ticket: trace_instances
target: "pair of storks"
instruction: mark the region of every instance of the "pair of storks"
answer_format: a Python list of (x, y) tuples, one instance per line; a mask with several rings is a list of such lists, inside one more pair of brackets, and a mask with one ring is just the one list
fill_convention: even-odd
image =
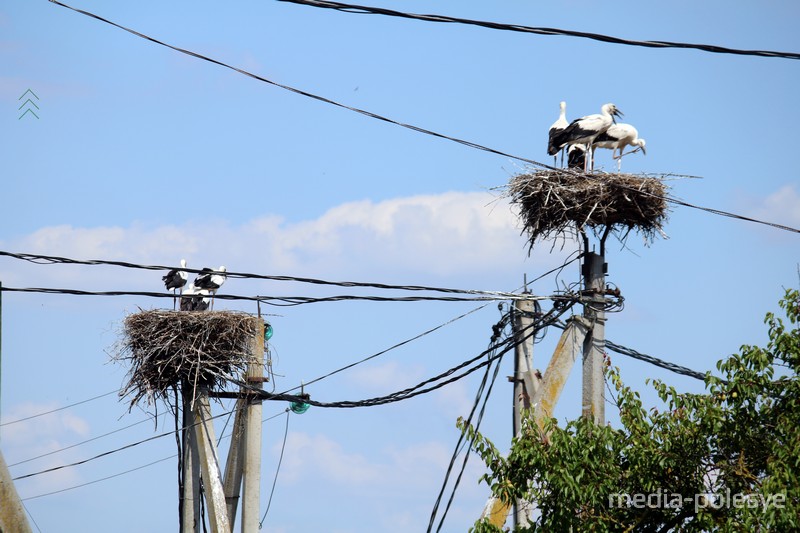
[[(568, 168), (577, 168), (583, 166), (585, 171), (593, 170), (593, 152), (596, 147), (611, 149), (613, 158), (617, 160), (619, 172), (621, 168), (621, 160), (624, 148), (628, 146), (636, 147), (629, 154), (641, 149), (646, 155), (645, 146), (645, 140), (638, 137), (638, 132), (634, 126), (628, 124), (616, 123), (615, 118), (624, 114), (612, 103), (608, 103), (602, 106), (600, 114), (588, 115), (568, 123), (566, 119), (566, 103), (562, 101), (560, 105), (560, 116), (553, 124), (549, 131), (548, 154), (554, 156), (568, 146)], [(619, 155), (615, 154), (619, 149)]]
[(226, 266), (220, 266), (218, 270), (203, 268), (192, 283), (184, 290), (183, 288), (188, 280), (188, 273), (184, 270), (187, 264), (185, 259), (181, 259), (180, 269), (171, 269), (162, 279), (167, 290), (172, 290), (174, 295), (179, 289), (181, 293), (181, 310), (198, 311), (206, 311), (210, 306), (213, 310), (213, 297), (226, 279)]

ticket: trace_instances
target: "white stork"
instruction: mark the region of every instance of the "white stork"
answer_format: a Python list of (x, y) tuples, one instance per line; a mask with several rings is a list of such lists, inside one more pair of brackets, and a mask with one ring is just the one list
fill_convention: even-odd
[(583, 144), (574, 144), (569, 146), (568, 151), (568, 168), (573, 169), (581, 169), (585, 168), (586, 146)]
[[(554, 145), (553, 141), (555, 136), (562, 132), (569, 124), (566, 119), (566, 101), (560, 101), (560, 113), (559, 117), (551, 126), (549, 130), (548, 151), (548, 155), (554, 155), (554, 167), (556, 164), (556, 155), (563, 147)], [(563, 150), (562, 152), (562, 167), (563, 165)]]
[(554, 137), (553, 142), (554, 146), (562, 147), (566, 145), (581, 144), (587, 145), (587, 155), (585, 171), (588, 171), (590, 166), (593, 168), (592, 160), (593, 144), (597, 137), (608, 129), (611, 125), (615, 123), (614, 117), (624, 115), (621, 111), (617, 109), (613, 103), (607, 103), (602, 106), (600, 114), (594, 114), (582, 117), (573, 121), (560, 133)]
[(208, 297), (209, 293), (208, 289), (198, 289), (192, 282), (182, 293), (181, 298), (180, 311), (204, 311), (208, 309), (210, 301)]
[(218, 270), (215, 271), (209, 268), (203, 268), (201, 272), (194, 281), (194, 287), (207, 290), (212, 297), (211, 303), (211, 307), (213, 310), (213, 297), (225, 281), (226, 279), (226, 266), (220, 266)]
[(165, 275), (161, 277), (165, 285), (165, 289), (173, 291), (173, 308), (175, 309), (176, 298), (175, 297), (177, 291), (183, 292), (183, 288), (186, 284), (188, 279), (188, 274), (185, 270), (187, 263), (185, 259), (181, 259), (180, 264), (180, 269), (172, 269)]
[[(595, 139), (595, 146), (612, 150), (612, 158), (617, 159), (618, 167), (618, 173), (621, 169), (621, 159), (623, 155), (623, 151), (626, 146), (632, 146), (637, 148), (627, 153), (629, 154), (641, 150), (646, 155), (645, 147), (646, 143), (644, 139), (638, 137), (638, 132), (636, 128), (629, 124), (619, 123), (613, 125)], [(615, 155), (618, 149), (620, 155)]]

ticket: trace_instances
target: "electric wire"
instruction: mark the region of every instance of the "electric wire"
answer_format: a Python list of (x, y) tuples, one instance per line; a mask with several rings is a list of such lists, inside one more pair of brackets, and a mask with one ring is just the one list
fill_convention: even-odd
[[(315, 383), (378, 357), (430, 334), (484, 308), (490, 304), (484, 304), (425, 331), (413, 337), (406, 339), (378, 352), (351, 363), (302, 384), (307, 386)], [(293, 391), (301, 386), (284, 391), (284, 394)]]
[(693, 49), (713, 53), (788, 59), (800, 60), (800, 53), (763, 50), (749, 50), (737, 49), (715, 45), (699, 44), (665, 41), (646, 41), (626, 39), (600, 34), (553, 28), (535, 27), (513, 24), (507, 24), (476, 20), (440, 15), (408, 13), (384, 8), (349, 4), (324, 0), (279, 0), (277, 1), (299, 4), (314, 7), (332, 9), (347, 13), (364, 14), (374, 14), (433, 22), (462, 24), (482, 27), (492, 29), (551, 36), (561, 36), (574, 37), (593, 40), (606, 43), (653, 48), (666, 48)]
[[(463, 432), (461, 432), (457, 441), (446, 470), (444, 478), (429, 518), (427, 533), (430, 533), (433, 527), (438, 510), (440, 504), (447, 486), (452, 471), (461, 449), (461, 445), (465, 438)], [(488, 365), (476, 392), (475, 399), (465, 423), (470, 424), (477, 409), (484, 391), (492, 367)]]
[[(21, 498), (23, 501), (52, 495), (68, 491), (86, 486), (110, 479), (145, 468), (164, 461), (178, 457), (177, 453), (173, 455), (121, 472), (95, 480), (55, 491), (30, 497)], [(282, 415), (284, 411), (278, 413), (262, 420), (262, 424)], [(229, 434), (221, 438), (230, 438), (232, 434)], [(181, 431), (184, 429), (182, 428), (177, 431)]]
[[(65, 447), (19, 461), (8, 465), (9, 468), (55, 454), (95, 441), (119, 432), (121, 432), (141, 424), (152, 421), (154, 417), (148, 419), (139, 421), (123, 427), (108, 432), (82, 441)], [(160, 417), (166, 415), (164, 412)]]
[(83, 404), (114, 394), (118, 393), (118, 390), (114, 390), (103, 394), (57, 408), (36, 414), (28, 416), (22, 418), (0, 423), (0, 427), (14, 424), (50, 414)]
[(606, 347), (610, 350), (625, 356), (640, 360), (667, 370), (674, 373), (694, 378), (704, 382), (708, 373), (702, 373), (674, 363), (649, 355), (642, 353), (638, 351), (615, 343), (611, 341), (606, 340)]
[[(469, 441), (459, 473), (452, 488), (450, 496), (441, 517), (436, 532), (440, 532), (443, 526), (444, 522), (454, 500), (456, 492), (461, 481), (464, 473), (478, 432), (492, 391), (498, 375), (502, 358), (499, 358), (496, 363), (492, 379), (489, 384), (489, 387), (483, 401), (475, 427), (475, 431), (476, 435)], [(535, 336), (535, 329), (533, 334)]]
[[(71, 467), (82, 465), (90, 462), (140, 445), (161, 438), (175, 434), (177, 430), (170, 430), (114, 449), (106, 451), (85, 459), (71, 463), (61, 465), (12, 478), (13, 481), (25, 479)], [(206, 421), (205, 420), (182, 427), (179, 431), (191, 428)], [(220, 417), (227, 416), (230, 412), (225, 412), (218, 415), (210, 417), (209, 420), (213, 420)]]
[(285, 408), (286, 418), (284, 434), (278, 463), (277, 464), (275, 473), (266, 509), (258, 525), (260, 531), (261, 529), (270, 509), (275, 489), (283, 458), (288, 435), (289, 421), (291, 411), (288, 407), (286, 410)]
[[(454, 465), (458, 455), (463, 451), (464, 433), (462, 431), (457, 442), (446, 472), (444, 480), (431, 513), (427, 531), (430, 533), (436, 518), (441, 501)], [(440, 531), (454, 498), (467, 464), (474, 440), (474, 438), (469, 440), (462, 465), (453, 487), (447, 504), (437, 527), (437, 532)], [(487, 368), (477, 392), (472, 408), (465, 422), (465, 426), (471, 425), (473, 417), (482, 397), (490, 372), (491, 364)], [(475, 427), (476, 434), (479, 429), (485, 410), (500, 368), (501, 359), (497, 359), (493, 376), (483, 402)], [(492, 344), (509, 322), (509, 315), (507, 312), (493, 329)], [(532, 327), (532, 331), (524, 338), (536, 337), (537, 329)]]
[(28, 508), (25, 504), (24, 501), (20, 502), (33, 523), (39, 533), (42, 533), (41, 529), (33, 516)]
[[(286, 281), (320, 285), (326, 285), (353, 288), (374, 288), (386, 290), (420, 291), (475, 295), (496, 296), (502, 299), (517, 299), (519, 295), (512, 292), (452, 288), (417, 285), (396, 285), (373, 282), (345, 281), (336, 281), (305, 277), (274, 275), (229, 271), (225, 271), (225, 277), (230, 278), (275, 281)], [(165, 265), (148, 265), (122, 261), (104, 260), (99, 259), (83, 260), (59, 256), (4, 251), (0, 250), (0, 255), (41, 265), (63, 264), (74, 265), (101, 266), (113, 266), (131, 269), (162, 271), (170, 270), (177, 267)], [(201, 270), (188, 268), (179, 268), (188, 273), (206, 273)], [(168, 293), (170, 297), (174, 297), (173, 293)]]
[(20, 498), (24, 501), (26, 501), (53, 495), (79, 488), (94, 484), (121, 476), (168, 460), (174, 458), (176, 454), (161, 459), (121, 472), (98, 479), (87, 482), (77, 485), (65, 488), (24, 498)]
[[(240, 68), (225, 63), (219, 60), (166, 43), (106, 19), (90, 12), (75, 8), (55, 0), (49, 0), (50, 2), (116, 27), (146, 40), (173, 50), (217, 65), (234, 71), (257, 80), (312, 99), (355, 112), (365, 116), (431, 136), (461, 144), (465, 146), (525, 162), (537, 167), (553, 170), (559, 170), (552, 166), (527, 158), (517, 156), (470, 141), (446, 135), (427, 129), (397, 121), (359, 108), (349, 106), (321, 96), (278, 83)], [(800, 233), (800, 229), (739, 215), (716, 209), (697, 206), (666, 195), (662, 197), (665, 201), (695, 209), (699, 209), (710, 213), (766, 225), (782, 230)], [(619, 188), (629, 190), (633, 192), (641, 192), (636, 188), (618, 185)], [(567, 169), (565, 172), (581, 175)]]
[[(210, 298), (231, 301), (244, 301), (259, 302), (280, 307), (295, 306), (309, 304), (348, 301), (397, 302), (426, 302), (430, 301), (449, 302), (479, 302), (509, 300), (508, 296), (422, 296), (388, 297), (369, 295), (340, 295), (320, 297), (290, 296), (247, 296), (221, 293), (217, 293)], [(176, 298), (172, 293), (147, 291), (93, 291), (77, 289), (30, 287), (25, 288), (2, 286), (0, 292), (34, 293), (60, 295), (109, 297), (130, 296), (154, 298)], [(544, 300), (552, 298), (545, 296), (534, 296), (514, 295), (512, 299), (539, 300)]]
[[(285, 394), (274, 394), (264, 391), (249, 384), (235, 379), (229, 381), (249, 391), (249, 393), (264, 400), (297, 402), (325, 408), (350, 408), (369, 407), (398, 402), (431, 392), (461, 379), (490, 364), (521, 343), (527, 340), (528, 336), (520, 339), (509, 338), (493, 345), (476, 356), (465, 361), (439, 374), (411, 387), (384, 396), (362, 400), (352, 401), (322, 402), (310, 398), (306, 396)], [(552, 324), (572, 307), (577, 301), (572, 301), (556, 306), (531, 324), (531, 328), (540, 328)], [(455, 373), (475, 363), (485, 357), (487, 359), (458, 374)], [(495, 355), (490, 355), (494, 350), (498, 350)]]

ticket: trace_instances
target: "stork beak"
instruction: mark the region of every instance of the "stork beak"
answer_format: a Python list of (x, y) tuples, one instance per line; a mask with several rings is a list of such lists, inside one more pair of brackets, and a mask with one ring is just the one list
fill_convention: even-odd
[(644, 146), (642, 146), (641, 149), (644, 155), (646, 155), (646, 150)]
[(615, 116), (620, 117), (624, 116), (624, 115), (619, 109), (615, 109), (613, 113), (612, 114), (612, 121), (615, 125), (616, 123)]

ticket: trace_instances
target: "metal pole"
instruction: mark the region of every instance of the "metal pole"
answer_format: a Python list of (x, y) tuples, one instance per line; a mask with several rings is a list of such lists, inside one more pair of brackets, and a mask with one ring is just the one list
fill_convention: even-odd
[(583, 268), (585, 295), (588, 300), (584, 305), (584, 317), (590, 321), (592, 325), (584, 343), (583, 356), (583, 395), (582, 416), (593, 419), (596, 424), (605, 424), (604, 367), (605, 337), (604, 333), (605, 317), (604, 305), (605, 301), (605, 279), (606, 265), (604, 259), (604, 254), (597, 254), (593, 252), (586, 252)]
[[(260, 513), (261, 455), (262, 441), (262, 402), (260, 398), (253, 397), (249, 399), (246, 409), (243, 480), (242, 521), (242, 533), (258, 532)], [(251, 350), (251, 359), (248, 365), (246, 376), (246, 380), (252, 387), (260, 389), (263, 387), (264, 331), (264, 324), (260, 319)]]

